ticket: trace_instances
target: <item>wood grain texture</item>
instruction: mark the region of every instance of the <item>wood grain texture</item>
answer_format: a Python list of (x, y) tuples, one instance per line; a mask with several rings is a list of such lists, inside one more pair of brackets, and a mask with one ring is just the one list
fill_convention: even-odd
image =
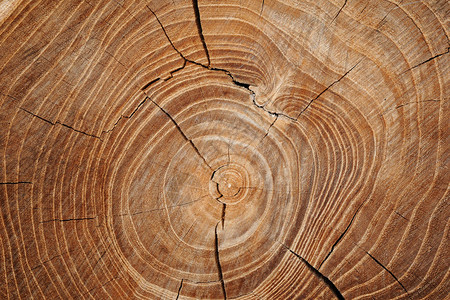
[(356, 0), (170, 1), (156, 0), (2, 1), (0, 5), (0, 298), (5, 299), (127, 299), (447, 299), (449, 292), (449, 101), (450, 91), (449, 27), (450, 3), (445, 0), (414, 1)]

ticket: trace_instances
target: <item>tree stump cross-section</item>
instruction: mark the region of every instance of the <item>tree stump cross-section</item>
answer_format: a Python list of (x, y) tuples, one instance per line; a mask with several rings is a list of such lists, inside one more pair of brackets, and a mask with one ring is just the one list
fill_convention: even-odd
[(447, 299), (449, 294), (449, 181), (450, 3), (445, 0), (408, 1), (368, 0), (264, 0), (260, 1), (145, 0), (0, 0), (0, 299)]

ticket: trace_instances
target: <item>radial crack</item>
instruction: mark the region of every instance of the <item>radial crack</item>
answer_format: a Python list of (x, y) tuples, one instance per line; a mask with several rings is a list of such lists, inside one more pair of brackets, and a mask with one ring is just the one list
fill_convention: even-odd
[(331, 88), (331, 87), (339, 82), (351, 72), (361, 61), (360, 61), (357, 63), (345, 73), (338, 79), (336, 80), (327, 87), (314, 98), (311, 100), (309, 102), (305, 108), (300, 112), (296, 119), (296, 120), (310, 107), (312, 103), (316, 100), (323, 94)]
[(433, 60), (439, 57), (449, 53), (450, 51), (450, 46), (449, 48), (448, 46), (447, 51), (444, 52), (436, 55), (416, 65), (412, 67), (401, 73), (402, 74), (406, 72), (416, 68)]
[[(106, 130), (102, 131), (102, 134), (106, 134), (112, 132), (116, 127), (122, 118), (123, 119), (131, 119), (134, 115), (145, 103), (148, 99), (148, 97), (145, 97), (144, 100), (142, 100), (132, 112), (129, 116), (123, 115), (121, 115), (117, 121), (116, 121), (111, 129)], [(158, 79), (153, 81), (146, 85), (147, 86), (148, 86), (152, 83), (160, 79), (158, 77)], [(143, 90), (145, 88), (144, 86)]]
[(188, 138), (179, 125), (171, 115), (159, 105), (154, 101), (147, 96), (147, 99), (151, 99), (149, 100), (154, 104), (168, 117), (185, 140), (190, 143), (190, 144), (194, 150), (197, 154), (210, 169), (213, 170), (211, 166), (209, 164), (196, 146), (191, 139)]
[[(250, 89), (250, 84), (244, 83), (239, 81), (234, 78), (232, 74), (228, 70), (220, 68), (215, 68), (211, 67), (209, 54), (207, 51), (206, 43), (204, 43), (205, 50), (207, 54), (208, 62), (208, 66), (195, 61), (186, 58), (174, 45), (167, 33), (163, 25), (153, 10), (152, 10), (147, 6), (150, 12), (154, 15), (165, 35), (167, 39), (172, 47), (180, 56), (184, 61), (183, 67), (177, 69), (171, 73), (171, 75), (175, 72), (180, 70), (184, 68), (187, 62), (197, 65), (209, 70), (214, 71), (222, 72), (231, 78), (233, 84), (240, 87), (245, 88), (249, 92), (254, 105), (262, 109), (269, 114), (273, 116), (278, 116), (287, 118), (293, 121), (297, 121), (297, 119), (289, 116), (282, 113), (274, 112), (268, 110), (263, 106), (256, 104), (256, 96), (254, 91)], [(204, 35), (201, 32), (200, 37)], [(193, 3), (198, 1), (193, 0)], [(198, 14), (198, 21), (200, 18)], [(198, 8), (198, 2), (197, 4), (197, 10)], [(195, 9), (195, 3), (194, 5), (194, 11)], [(204, 36), (202, 41), (204, 42)], [(173, 77), (171, 76), (169, 79)]]
[(338, 299), (345, 299), (339, 290), (330, 279), (321, 273), (318, 269), (314, 268), (311, 264), (298, 254), (282, 243), (281, 244), (299, 259), (306, 265), (309, 270), (313, 272), (314, 275), (320, 279), (328, 286)]
[(226, 203), (223, 203), (222, 201), (222, 213), (221, 217), (222, 229), (224, 229), (225, 218), (226, 210)]
[(54, 126), (58, 124), (65, 127), (70, 129), (76, 132), (80, 133), (84, 135), (98, 139), (101, 141), (103, 140), (98, 136), (91, 134), (85, 132), (74, 128), (73, 127), (66, 124), (62, 123), (59, 121), (53, 122), (37, 115), (21, 107), (19, 107), (19, 109), (41, 120)]
[(347, 0), (345, 0), (343, 5), (342, 6), (339, 10), (338, 12), (331, 22), (332, 23), (335, 21), (343, 9), (346, 5), (347, 4)]
[(217, 223), (215, 227), (215, 256), (218, 272), (219, 280), (221, 283), (222, 290), (224, 298), (224, 300), (228, 299), (227, 298), (225, 286), (222, 269), (220, 261), (219, 252), (219, 243), (218, 239), (217, 228), (219, 223)]
[(363, 249), (364, 252), (374, 261), (386, 271), (391, 275), (394, 279), (402, 288), (406, 293), (407, 294), (409, 295), (408, 291), (406, 289), (403, 285), (393, 273), (388, 269), (379, 261), (372, 255), (367, 251)]
[(210, 65), (210, 58), (209, 53), (204, 36), (201, 22), (200, 13), (198, 5), (198, 0), (192, 0), (194, 12), (195, 14), (195, 19), (199, 36), (201, 40), (203, 46), (208, 62), (208, 68)]
[(354, 214), (346, 228), (336, 241), (332, 246), (331, 249), (324, 259), (320, 264), (318, 268), (320, 271), (320, 269), (324, 263), (329, 257), (331, 255), (335, 248), (338, 244), (343, 238), (349, 229), (353, 222), (360, 209), (364, 203), (364, 201), (358, 208)]
[(180, 285), (178, 290), (176, 300), (178, 300), (180, 295), (180, 294), (183, 284), (184, 279), (181, 279)]
[(54, 219), (42, 221), (40, 223), (57, 222), (62, 222), (77, 221), (92, 220), (97, 218), (95, 217), (87, 217), (83, 218), (79, 218), (63, 219)]

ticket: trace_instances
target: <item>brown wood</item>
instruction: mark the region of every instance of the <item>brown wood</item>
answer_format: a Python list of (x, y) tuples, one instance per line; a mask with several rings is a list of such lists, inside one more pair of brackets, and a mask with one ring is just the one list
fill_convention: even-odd
[(9, 0), (0, 2), (0, 196), (0, 298), (187, 299), (447, 299), (449, 292), (449, 73), (449, 4), (447, 0), (424, 1), (344, 0), (180, 1)]

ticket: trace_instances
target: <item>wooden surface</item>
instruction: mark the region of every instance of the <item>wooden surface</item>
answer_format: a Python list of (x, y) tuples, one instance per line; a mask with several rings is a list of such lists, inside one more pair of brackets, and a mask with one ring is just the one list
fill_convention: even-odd
[(344, 0), (181, 1), (9, 0), (0, 2), (0, 257), (0, 299), (121, 299), (125, 298), (158, 299), (445, 299), (449, 293), (449, 73), (449, 2), (445, 0), (425, 1)]

